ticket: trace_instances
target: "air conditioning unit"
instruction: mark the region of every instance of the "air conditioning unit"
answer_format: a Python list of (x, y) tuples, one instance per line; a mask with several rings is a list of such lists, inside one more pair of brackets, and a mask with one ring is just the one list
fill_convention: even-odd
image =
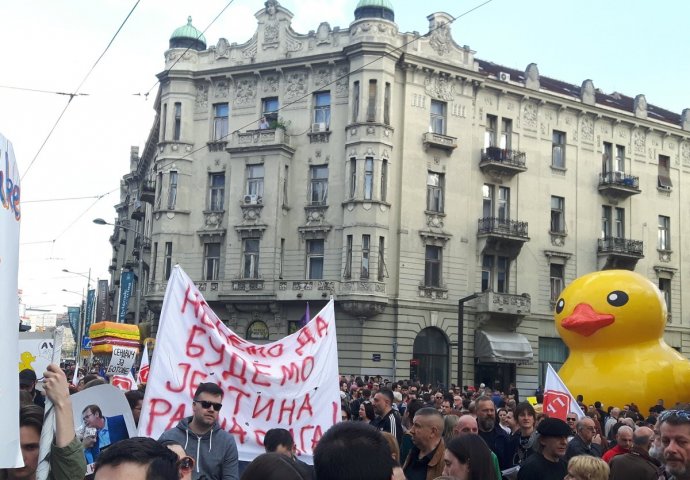
[(327, 128), (326, 123), (322, 122), (318, 123), (313, 123), (312, 126), (312, 132), (323, 132), (327, 131)]
[(672, 191), (672, 186), (664, 185), (658, 185), (658, 189), (662, 191), (666, 191), (668, 192)]
[(244, 204), (258, 204), (261, 198), (260, 196), (254, 194), (252, 195), (245, 195), (243, 200)]
[(499, 80), (505, 82), (509, 82), (511, 79), (511, 77), (509, 73), (505, 72), (499, 72), (498, 77)]
[(625, 173), (621, 171), (614, 171), (613, 174), (613, 181), (619, 182), (623, 181), (625, 177)]

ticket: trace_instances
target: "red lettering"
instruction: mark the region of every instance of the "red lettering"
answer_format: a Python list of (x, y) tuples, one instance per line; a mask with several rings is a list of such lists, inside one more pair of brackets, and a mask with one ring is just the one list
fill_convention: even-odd
[(192, 399), (196, 391), (199, 386), (208, 376), (204, 371), (195, 370), (192, 374), (190, 382), (189, 394)]
[(266, 432), (262, 430), (256, 430), (254, 431), (255, 437), (256, 442), (259, 446), (264, 447), (264, 443), (263, 441), (265, 437)]
[(299, 347), (295, 350), (297, 354), (301, 356), (303, 352), (304, 347), (311, 343), (312, 344), (316, 344), (316, 341), (312, 334), (310, 329), (308, 325), (300, 330), (298, 335), (297, 340)]
[(149, 411), (149, 418), (146, 430), (146, 435), (151, 437), (152, 433), (153, 427), (157, 417), (163, 417), (167, 415), (172, 409), (172, 404), (166, 400), (157, 398), (152, 398), (149, 403), (150, 406)]
[(340, 408), (341, 408), (337, 402), (332, 402), (333, 425), (334, 425), (339, 422), (338, 421), (338, 417), (340, 413)]
[[(314, 429), (314, 426), (310, 425), (305, 425), (300, 429), (300, 433), (299, 436), (302, 448), (304, 450), (307, 443), (304, 437), (305, 433), (312, 429)], [(313, 441), (312, 444), (313, 446)]]
[(192, 291), (192, 286), (188, 285), (185, 293), (185, 297), (181, 309), (181, 313), (185, 313), (186, 308), (189, 303), (192, 307), (194, 312), (194, 316), (198, 318), (198, 314), (201, 309), (204, 302), (199, 297), (199, 296), (196, 292), (192, 298), (190, 295)]
[(233, 424), (230, 430), (229, 429), (229, 433), (239, 436), (239, 443), (244, 445), (245, 441), (245, 437), (247, 433), (237, 422), (234, 418), (232, 420)]
[(280, 385), (283, 386), (287, 380), (291, 380), (294, 375), (295, 379), (295, 383), (299, 383), (300, 371), (299, 366), (295, 362), (291, 362), (288, 367), (285, 366), (281, 366), (282, 379)]
[(240, 403), (243, 397), (249, 398), (251, 394), (238, 388), (233, 386), (228, 386), (227, 391), (231, 393), (237, 393), (237, 396), (235, 400), (235, 404), (233, 412), (233, 415), (237, 415), (240, 410)]
[(301, 406), (297, 414), (297, 420), (300, 420), (302, 413), (306, 411), (309, 415), (310, 417), (313, 416), (313, 411), (312, 407), (310, 403), (310, 397), (308, 392), (305, 396)]
[(320, 425), (316, 425), (313, 436), (311, 445), (312, 451), (313, 451), (321, 437), (323, 436), (323, 432), (322, 429)]
[[(252, 378), (252, 384), (269, 387), (272, 385), (267, 380), (261, 381), (262, 379), (258, 377), (261, 375), (265, 376), (270, 372), (270, 366), (265, 364), (261, 364), (257, 362), (253, 363), (255, 370), (254, 374)], [(261, 371), (260, 368), (265, 368), (269, 370), (265, 371)]]
[(301, 371), (301, 378), (303, 382), (307, 380), (313, 371), (314, 365), (314, 356), (308, 356), (303, 359)]
[(205, 335), (207, 331), (195, 325), (193, 326), (186, 344), (186, 353), (188, 357), (194, 358), (201, 357), (205, 353), (205, 349), (203, 345), (193, 343), (197, 334)]
[(269, 410), (266, 414), (266, 422), (270, 421), (270, 418), (272, 414), (275, 401), (276, 400), (272, 398), (268, 398), (265, 404), (261, 407), (262, 396), (258, 396), (254, 406), (254, 409), (252, 414), (252, 418), (255, 419), (259, 417), (264, 411)]
[(185, 404), (180, 404), (175, 411), (175, 413), (171, 416), (165, 429), (168, 430), (172, 428), (180, 422), (185, 416), (185, 410), (186, 412)]
[(191, 365), (186, 363), (180, 363), (177, 365), (183, 369), (183, 376), (182, 383), (179, 388), (180, 389), (173, 388), (170, 381), (166, 382), (165, 386), (167, 390), (173, 393), (179, 393), (183, 392), (187, 383), (187, 379), (189, 372), (191, 369)]
[(268, 354), (274, 358), (276, 358), (280, 356), (282, 356), (284, 347), (282, 343), (278, 343), (273, 345), (268, 349)]
[(247, 368), (245, 360), (234, 352), (231, 355), (228, 368), (222, 372), (223, 379), (226, 380), (230, 377), (236, 377), (243, 385), (248, 381), (245, 377)]
[[(216, 325), (211, 321), (213, 319), (205, 309), (203, 310), (199, 319), (200, 323), (213, 329), (215, 329)], [(208, 318), (211, 317), (211, 320)]]
[(219, 354), (217, 361), (212, 363), (206, 362), (204, 366), (209, 367), (219, 365), (223, 363), (225, 355), (225, 345), (221, 344), (217, 347), (213, 344), (212, 338), (209, 336), (208, 338), (209, 344), (212, 350)]
[(292, 380), (294, 376), (294, 383), (297, 384), (301, 381), (305, 382), (313, 372), (315, 361), (313, 356), (307, 356), (302, 361), (301, 367), (296, 362), (292, 362), (287, 366), (283, 365), (281, 368), (282, 379), (280, 385), (283, 386), (288, 380)]
[[(281, 402), (279, 413), (279, 418), (278, 423), (282, 423), (286, 423), (290, 425), (293, 423), (293, 416), (295, 408), (295, 401), (294, 399), (288, 402), (284, 398)], [(283, 413), (289, 412), (288, 420), (285, 422), (283, 420)], [(288, 404), (286, 407), (286, 402)]]
[(235, 335), (232, 334), (228, 336), (228, 340), (231, 344), (233, 347), (240, 348), (246, 343), (247, 343), (245, 340)]
[(317, 316), (316, 319), (316, 324), (317, 334), (320, 338), (324, 336), (324, 331), (327, 336), (327, 332), (329, 327), (328, 321), (327, 323), (321, 316)]

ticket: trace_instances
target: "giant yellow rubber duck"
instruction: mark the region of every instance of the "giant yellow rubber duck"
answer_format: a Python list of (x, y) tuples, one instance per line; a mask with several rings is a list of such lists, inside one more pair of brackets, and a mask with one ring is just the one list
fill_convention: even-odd
[(690, 401), (690, 362), (664, 342), (662, 337), (666, 323), (667, 309), (662, 294), (652, 282), (637, 273), (625, 270), (607, 270), (587, 274), (575, 280), (561, 294), (555, 306), (556, 329), (570, 350), (569, 358), (557, 373), (573, 395), (583, 394), (586, 405), (598, 400), (607, 406), (621, 406), (635, 402), (643, 415), (647, 415), (649, 407), (654, 406), (658, 398), (664, 398), (666, 407), (672, 407), (676, 401)]

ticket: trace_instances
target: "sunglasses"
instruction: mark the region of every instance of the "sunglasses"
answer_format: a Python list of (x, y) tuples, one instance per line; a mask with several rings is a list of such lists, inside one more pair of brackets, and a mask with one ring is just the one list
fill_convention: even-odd
[(575, 417), (571, 418), (567, 418), (567, 421), (577, 421), (577, 418)]
[(666, 410), (660, 414), (659, 418), (659, 422), (663, 422), (671, 418), (679, 418), (686, 421), (690, 422), (690, 411), (684, 410)]
[(178, 468), (185, 470), (192, 470), (194, 467), (195, 463), (194, 459), (188, 456), (181, 458), (177, 463)]
[(212, 407), (214, 411), (218, 412), (222, 409), (222, 404), (208, 401), (198, 400), (194, 400), (193, 402), (201, 405), (203, 409), (208, 409)]

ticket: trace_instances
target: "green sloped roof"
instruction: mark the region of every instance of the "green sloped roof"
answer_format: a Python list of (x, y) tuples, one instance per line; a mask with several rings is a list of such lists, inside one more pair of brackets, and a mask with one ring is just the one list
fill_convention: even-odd
[(390, 9), (392, 11), (394, 10), (392, 2), (389, 0), (360, 0), (358, 3), (356, 8), (369, 7), (377, 7)]
[(190, 15), (188, 18), (187, 24), (176, 29), (171, 35), (170, 40), (181, 39), (181, 38), (197, 40), (205, 45), (206, 41), (205, 37), (202, 32), (195, 28), (192, 24), (192, 18)]

